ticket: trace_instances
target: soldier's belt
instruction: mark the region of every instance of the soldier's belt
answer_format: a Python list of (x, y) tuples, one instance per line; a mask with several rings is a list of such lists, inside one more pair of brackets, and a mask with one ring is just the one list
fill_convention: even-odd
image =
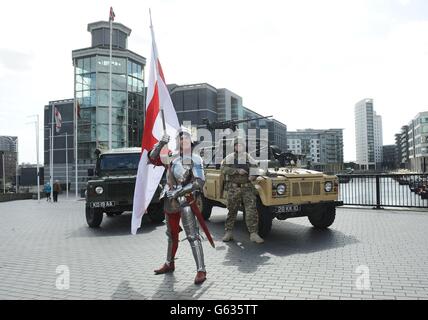
[(233, 187), (237, 188), (238, 187), (247, 187), (252, 185), (253, 184), (249, 182), (247, 183), (231, 183), (230, 186)]

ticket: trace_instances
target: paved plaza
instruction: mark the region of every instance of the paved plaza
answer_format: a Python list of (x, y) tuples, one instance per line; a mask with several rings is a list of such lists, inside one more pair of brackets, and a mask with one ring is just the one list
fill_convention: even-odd
[(205, 240), (204, 247), (207, 269), (207, 281), (201, 286), (194, 286), (195, 267), (188, 241), (180, 242), (174, 274), (154, 275), (152, 271), (164, 262), (166, 249), (165, 225), (145, 221), (137, 236), (130, 235), (130, 213), (110, 218), (105, 216), (100, 229), (88, 229), (84, 213), (84, 202), (61, 198), (54, 204), (29, 200), (0, 203), (0, 299), (246, 299), (428, 299), (428, 212), (338, 208), (335, 222), (329, 231), (319, 231), (312, 228), (306, 217), (282, 221), (274, 220), (271, 233), (262, 246), (251, 243), (240, 214), (235, 229), (235, 242), (221, 243), (226, 209), (215, 208), (208, 225), (216, 242), (216, 249), (211, 248)]

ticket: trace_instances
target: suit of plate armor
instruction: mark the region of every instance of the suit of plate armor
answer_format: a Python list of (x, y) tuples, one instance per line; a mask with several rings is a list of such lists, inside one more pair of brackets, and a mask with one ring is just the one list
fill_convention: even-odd
[(166, 263), (159, 269), (155, 271), (156, 275), (175, 271), (175, 266), (174, 261), (176, 252), (178, 247), (180, 227), (180, 218), (188, 241), (189, 241), (197, 269), (197, 274), (195, 280), (195, 284), (201, 284), (206, 278), (206, 271), (204, 261), (204, 257), (201, 239), (195, 216), (190, 206), (185, 197), (186, 194), (193, 193), (195, 200), (198, 196), (197, 192), (202, 192), (205, 179), (201, 157), (195, 154), (184, 156), (178, 152), (169, 156), (168, 164), (162, 163), (160, 155), (162, 149), (167, 143), (162, 140), (157, 143), (149, 154), (149, 158), (151, 163), (158, 166), (165, 166), (167, 170), (166, 174), (167, 182), (162, 193), (164, 197), (164, 210), (166, 219), (167, 229), (166, 234), (168, 239), (167, 256)]

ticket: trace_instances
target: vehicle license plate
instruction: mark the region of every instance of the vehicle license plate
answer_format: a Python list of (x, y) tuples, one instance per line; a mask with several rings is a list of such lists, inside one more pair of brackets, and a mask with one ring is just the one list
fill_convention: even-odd
[(93, 208), (102, 208), (113, 207), (115, 206), (115, 202), (113, 201), (106, 201), (102, 202), (94, 202), (90, 204), (90, 207)]
[(276, 207), (276, 213), (288, 213), (299, 212), (300, 210), (300, 206), (298, 205), (283, 205), (285, 206), (280, 206)]

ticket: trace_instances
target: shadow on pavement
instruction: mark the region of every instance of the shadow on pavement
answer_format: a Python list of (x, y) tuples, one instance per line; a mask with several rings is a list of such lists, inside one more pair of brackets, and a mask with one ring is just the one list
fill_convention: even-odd
[(260, 266), (269, 264), (270, 259), (269, 254), (275, 256), (282, 257), (294, 254), (306, 254), (343, 247), (354, 244), (359, 243), (358, 239), (351, 235), (347, 235), (339, 231), (334, 229), (334, 223), (331, 229), (319, 230), (309, 226), (291, 222), (294, 220), (282, 221), (278, 221), (274, 220), (271, 233), (266, 238), (264, 244), (257, 244), (250, 242), (248, 232), (245, 223), (242, 219), (242, 215), (238, 217), (233, 232), (235, 240), (227, 243), (220, 242), (224, 234), (224, 227), (225, 217), (218, 215), (212, 218), (208, 226), (216, 242), (216, 250), (227, 250), (223, 264), (227, 266), (237, 266), (238, 270), (244, 273), (255, 273)]
[(116, 290), (113, 294), (111, 299), (118, 300), (146, 300), (147, 298), (142, 295), (138, 292), (134, 290), (130, 287), (130, 282), (128, 281), (122, 281), (119, 285)]
[[(81, 227), (71, 232), (68, 237), (71, 238), (100, 237), (123, 236), (131, 236), (131, 223), (132, 213), (125, 213), (118, 216), (109, 217), (104, 214), (103, 220), (99, 228), (89, 228), (84, 219), (83, 219)], [(137, 235), (151, 232), (155, 230), (160, 227), (164, 227), (166, 225), (163, 223), (152, 223), (146, 214), (142, 221), (142, 227), (138, 230)]]
[[(200, 299), (205, 292), (212, 286), (212, 283), (209, 283), (209, 278), (207, 278), (207, 281), (201, 285), (197, 285), (193, 284), (193, 278), (189, 278), (189, 285), (183, 289), (176, 288), (175, 289), (175, 284), (178, 282), (175, 277), (173, 273), (172, 274), (158, 275), (156, 276), (160, 277), (164, 277), (162, 282), (159, 286), (154, 294), (153, 293), (152, 299), (173, 300), (196, 300)], [(180, 285), (180, 288), (184, 286)]]

